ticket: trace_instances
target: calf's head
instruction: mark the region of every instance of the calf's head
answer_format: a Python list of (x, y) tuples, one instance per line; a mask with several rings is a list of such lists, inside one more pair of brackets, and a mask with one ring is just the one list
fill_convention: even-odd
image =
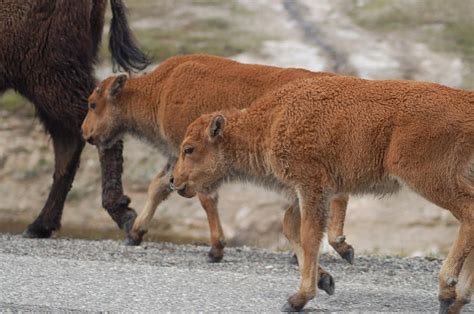
[(123, 132), (122, 123), (122, 117), (124, 109), (119, 102), (123, 88), (127, 79), (127, 75), (119, 75), (119, 76), (107, 78), (93, 91), (88, 100), (88, 112), (82, 126), (82, 133), (85, 140), (92, 144), (107, 148), (113, 145), (121, 137)]
[(231, 160), (224, 149), (226, 139), (224, 130), (226, 122), (225, 117), (221, 114), (211, 114), (202, 116), (192, 123), (188, 128), (180, 149), (179, 157), (170, 180), (170, 187), (175, 190), (181, 195), (185, 197), (192, 197), (198, 192), (205, 193), (209, 193), (215, 190), (223, 180), (229, 170), (231, 164)]

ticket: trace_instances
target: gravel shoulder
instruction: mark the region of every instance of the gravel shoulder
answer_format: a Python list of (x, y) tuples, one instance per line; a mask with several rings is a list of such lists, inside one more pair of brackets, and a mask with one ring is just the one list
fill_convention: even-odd
[[(288, 254), (244, 247), (227, 249), (223, 263), (210, 265), (205, 258), (208, 250), (207, 246), (177, 245), (166, 243), (147, 243), (139, 247), (125, 247), (118, 240), (92, 241), (61, 239), (41, 240), (24, 239), (15, 235), (2, 234), (0, 238), (0, 310), (37, 311), (60, 310), (123, 311), (278, 311), (286, 298), (298, 285), (298, 268), (288, 264)], [(321, 260), (322, 264), (336, 279), (336, 294), (328, 297), (323, 291), (307, 306), (307, 310), (322, 311), (437, 311), (437, 274), (442, 262), (437, 259), (392, 257), (388, 256), (357, 256), (355, 265), (351, 266), (338, 258), (324, 255)], [(474, 311), (472, 305), (465, 310)]]

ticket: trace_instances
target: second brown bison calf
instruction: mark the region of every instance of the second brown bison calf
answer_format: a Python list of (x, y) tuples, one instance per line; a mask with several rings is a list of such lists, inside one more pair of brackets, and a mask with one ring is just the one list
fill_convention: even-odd
[(189, 126), (181, 146), (181, 150), (171, 182), (181, 195), (190, 197), (197, 193), (212, 193), (222, 182), (230, 180), (254, 180), (286, 194), (291, 202), (299, 204), (301, 219), (285, 219), (285, 235), (298, 246), (297, 253), (300, 263), (301, 281), (300, 290), (289, 298), (284, 310), (301, 310), (316, 294), (319, 245), (328, 221), (328, 201), (339, 193), (392, 193), (404, 184), (435, 204), (450, 211), (461, 223), (458, 235), (444, 263), (439, 276), (439, 295), (441, 312), (458, 312), (469, 301), (474, 287), (474, 93), (450, 88), (435, 84), (405, 81), (371, 81), (347, 77), (333, 77), (307, 79), (292, 83), (264, 97), (247, 109), (204, 115)]

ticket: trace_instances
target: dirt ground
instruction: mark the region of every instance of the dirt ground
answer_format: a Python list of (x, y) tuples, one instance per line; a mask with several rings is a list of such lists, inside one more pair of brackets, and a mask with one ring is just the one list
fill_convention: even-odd
[[(405, 36), (398, 32), (385, 32), (361, 26), (354, 17), (353, 10), (364, 8), (367, 1), (354, 1), (332, 0), (258, 0), (227, 1), (225, 6), (213, 1), (195, 1), (163, 2), (166, 6), (165, 14), (156, 8), (147, 8), (153, 2), (141, 1), (131, 4), (132, 24), (140, 41), (142, 36), (158, 61), (170, 54), (178, 53), (209, 52), (224, 55), (245, 63), (261, 63), (289, 67), (301, 67), (316, 71), (324, 70), (376, 79), (399, 78), (434, 81), (455, 87), (463, 86), (466, 75), (462, 56), (454, 52), (437, 50), (413, 36)], [(445, 255), (456, 233), (457, 224), (449, 214), (407, 190), (398, 194), (381, 198), (367, 196), (351, 198), (346, 225), (347, 241), (354, 245), (356, 252), (409, 255)], [(11, 94), (0, 99), (0, 220), (0, 231), (21, 232), (38, 213), (46, 198), (51, 182), (53, 164), (51, 144), (38, 122), (32, 116), (30, 109), (10, 107)], [(280, 250), (286, 249), (289, 245), (280, 231), (285, 201), (280, 195), (249, 185), (231, 184), (223, 187), (220, 192), (220, 211), (225, 234), (230, 245), (248, 245)], [(60, 236), (73, 236), (87, 238), (118, 238), (123, 237), (104, 210), (100, 208), (100, 172), (96, 149), (88, 144), (82, 157), (81, 166), (65, 207)], [(208, 242), (208, 229), (206, 216), (195, 199), (186, 199), (173, 195), (158, 210), (146, 240), (165, 240), (179, 243)], [(164, 159), (152, 148), (132, 138), (126, 138), (124, 184), (126, 192), (132, 199), (132, 206), (138, 210), (144, 205), (147, 185), (163, 165)], [(203, 21), (208, 21), (198, 38), (183, 35), (190, 28), (186, 21)], [(111, 69), (106, 61), (97, 71), (99, 77), (107, 76)], [(188, 43), (204, 43), (209, 46), (176, 44), (177, 40)], [(226, 43), (220, 46), (210, 45), (214, 42)], [(223, 34), (215, 29), (227, 28)], [(155, 20), (149, 14), (160, 14)]]

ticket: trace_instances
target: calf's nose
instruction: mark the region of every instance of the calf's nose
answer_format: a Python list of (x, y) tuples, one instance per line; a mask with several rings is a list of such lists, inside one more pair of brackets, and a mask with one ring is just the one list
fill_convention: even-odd
[(169, 187), (171, 191), (176, 191), (181, 195), (183, 194), (186, 189), (186, 184), (182, 184), (182, 185), (177, 187), (174, 183), (174, 178), (172, 175), (169, 180)]
[(81, 132), (82, 138), (86, 141), (91, 144), (93, 143), (93, 138), (90, 134), (92, 133), (90, 132), (84, 132), (84, 128), (81, 128)]
[(89, 144), (93, 144), (93, 137), (91, 136), (87, 136), (89, 135), (82, 134), (83, 139), (89, 143)]
[(186, 193), (186, 185), (184, 185), (181, 189), (177, 190), (178, 194), (184, 197), (188, 197)]

